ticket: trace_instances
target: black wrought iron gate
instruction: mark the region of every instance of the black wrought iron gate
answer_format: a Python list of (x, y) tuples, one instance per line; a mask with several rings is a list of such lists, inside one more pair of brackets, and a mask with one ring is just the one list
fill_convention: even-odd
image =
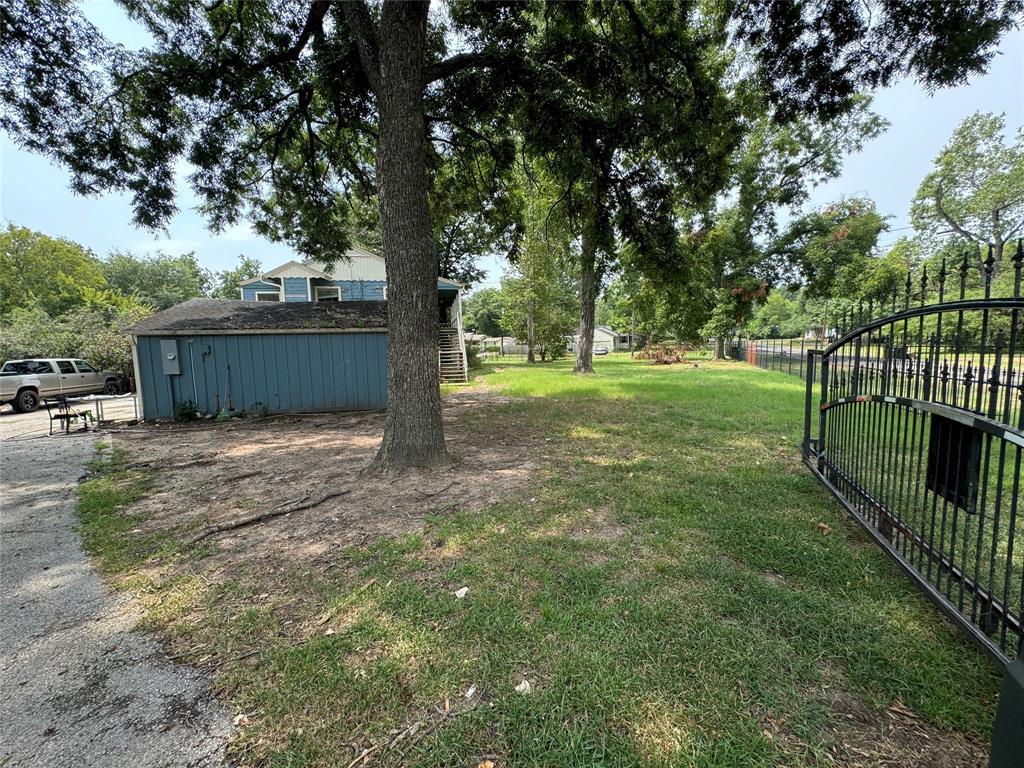
[[(935, 603), (997, 662), (1005, 665), (1024, 653), (1024, 513), (1020, 503), (1024, 446), (1024, 299), (1021, 294), (1022, 251), (1020, 242), (1003, 269), (1012, 270), (1012, 279), (996, 282), (992, 255), (984, 264), (977, 298), (968, 288), (974, 267), (965, 259), (959, 266), (959, 287), (952, 299), (947, 296), (947, 275), (944, 263), (932, 287), (925, 271), (916, 287), (908, 277), (904, 292), (894, 291), (886, 307), (866, 306), (849, 316), (839, 338), (825, 349), (808, 352), (804, 448), (805, 462), (851, 514), (904, 569)], [(993, 284), (1007, 285), (1006, 297), (993, 296)]]

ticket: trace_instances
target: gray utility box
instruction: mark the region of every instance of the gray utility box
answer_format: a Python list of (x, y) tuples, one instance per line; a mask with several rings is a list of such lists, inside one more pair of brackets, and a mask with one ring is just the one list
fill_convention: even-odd
[(178, 350), (178, 344), (176, 339), (162, 339), (160, 343), (161, 358), (163, 367), (163, 373), (167, 375), (180, 375), (181, 371)]

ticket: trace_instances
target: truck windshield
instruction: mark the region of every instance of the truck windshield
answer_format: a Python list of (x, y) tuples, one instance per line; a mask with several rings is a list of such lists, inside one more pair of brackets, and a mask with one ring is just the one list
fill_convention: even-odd
[(24, 361), (14, 361), (6, 362), (0, 372), (4, 375), (14, 375), (47, 374), (54, 373), (52, 366), (48, 361), (36, 360), (26, 360)]

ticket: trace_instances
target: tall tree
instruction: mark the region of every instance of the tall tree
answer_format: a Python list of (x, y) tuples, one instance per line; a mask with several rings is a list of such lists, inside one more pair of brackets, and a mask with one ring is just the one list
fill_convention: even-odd
[(884, 218), (878, 213), (872, 200), (865, 198), (845, 198), (792, 221), (773, 248), (792, 262), (801, 273), (809, 295), (813, 297), (822, 297), (840, 293), (856, 293), (857, 275), (863, 271), (877, 245), (878, 236), (887, 228)]
[(162, 310), (184, 301), (210, 294), (213, 278), (209, 271), (200, 266), (194, 252), (173, 256), (160, 252), (141, 257), (127, 251), (114, 250), (103, 263), (103, 271), (110, 286), (126, 296), (132, 296), (157, 310)]
[(441, 421), (436, 355), (438, 324), (436, 287), (438, 252), (430, 216), (428, 158), (443, 147), (474, 154), (478, 122), (508, 112), (509, 85), (519, 71), (528, 27), (523, 6), (455, 1), (446, 14), (428, 15), (428, 1), (294, 2), (290, 0), (224, 0), (206, 4), (123, 1), (126, 11), (144, 26), (151, 41), (137, 52), (113, 46), (68, 3), (61, 0), (17, 0), (0, 8), (5, 54), (0, 68), (4, 109), (0, 124), (25, 147), (48, 155), (72, 168), (74, 189), (86, 194), (127, 188), (133, 195), (136, 222), (159, 228), (175, 210), (175, 164), (184, 157), (197, 169), (190, 179), (213, 229), (227, 227), (246, 215), (260, 234), (289, 242), (299, 251), (327, 262), (344, 258), (353, 222), (343, 199), (357, 191), (377, 195), (389, 296), (388, 411), (376, 468), (397, 471), (411, 465), (434, 467), (448, 463)]
[(528, 362), (533, 363), (538, 354), (544, 359), (560, 355), (565, 350), (567, 337), (571, 335), (577, 307), (573, 295), (576, 289), (572, 266), (572, 238), (564, 210), (554, 205), (557, 188), (538, 167), (524, 169), (521, 180), (525, 202), (523, 208), (523, 233), (512, 272), (502, 278), (501, 289), (502, 314), (500, 324), (503, 331), (526, 342)]
[(213, 287), (210, 293), (211, 297), (225, 299), (240, 299), (240, 284), (244, 281), (258, 277), (262, 272), (262, 265), (259, 259), (241, 254), (238, 266), (232, 269), (218, 271), (212, 278)]
[(475, 291), (463, 300), (462, 308), (465, 327), (473, 332), (491, 337), (498, 336), (502, 333), (500, 322), (502, 314), (500, 290), (494, 288), (486, 288)]
[(724, 88), (727, 61), (722, 52), (724, 18), (701, 19), (692, 3), (650, 4), (588, 2), (549, 5), (544, 12), (532, 51), (538, 75), (537, 94), (526, 102), (520, 121), (528, 150), (542, 160), (544, 169), (563, 189), (559, 198), (579, 240), (580, 317), (576, 372), (591, 372), (596, 301), (605, 272), (613, 265), (622, 238), (663, 259), (672, 253), (674, 236), (672, 209), (680, 189), (694, 205), (721, 186), (725, 160), (735, 143), (739, 128)]
[(764, 114), (768, 107), (762, 99), (751, 100), (751, 127), (731, 159), (728, 192), (719, 198), (716, 208), (693, 218), (688, 241), (709, 288), (703, 300), (707, 307), (706, 335), (716, 338), (715, 357), (724, 357), (724, 340), (736, 325), (743, 325), (753, 309), (753, 301), (764, 296), (768, 287), (775, 283), (791, 266), (771, 245), (778, 233), (778, 216), (785, 211), (796, 213), (814, 187), (840, 174), (844, 156), (861, 148), (864, 142), (882, 133), (887, 123), (871, 111), (868, 97), (855, 97), (848, 112), (827, 120), (798, 116), (780, 125)]
[(1004, 115), (975, 113), (964, 120), (954, 132), (950, 140), (935, 159), (933, 169), (919, 185), (911, 210), (911, 220), (916, 229), (933, 238), (955, 236), (975, 245), (975, 263), (980, 275), (984, 273), (988, 244), (992, 244), (996, 271), (1002, 263), (1005, 244), (1024, 232), (1024, 127), (1019, 127), (1011, 145), (1003, 140), (1006, 128)]
[(14, 309), (35, 306), (52, 315), (60, 314), (84, 303), (84, 292), (91, 290), (103, 290), (108, 287), (100, 261), (84, 247), (69, 240), (52, 237), (9, 223), (6, 230), (0, 231), (0, 314), (6, 314)]

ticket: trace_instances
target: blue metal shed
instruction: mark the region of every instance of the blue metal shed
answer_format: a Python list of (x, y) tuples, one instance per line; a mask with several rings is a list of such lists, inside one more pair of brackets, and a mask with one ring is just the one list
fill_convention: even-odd
[(176, 404), (190, 402), (203, 412), (280, 412), (377, 409), (387, 407), (386, 350), (387, 340), (386, 301), (322, 302), (258, 302), (235, 300), (194, 299), (148, 317), (130, 331), (142, 418), (147, 420), (173, 418)]

